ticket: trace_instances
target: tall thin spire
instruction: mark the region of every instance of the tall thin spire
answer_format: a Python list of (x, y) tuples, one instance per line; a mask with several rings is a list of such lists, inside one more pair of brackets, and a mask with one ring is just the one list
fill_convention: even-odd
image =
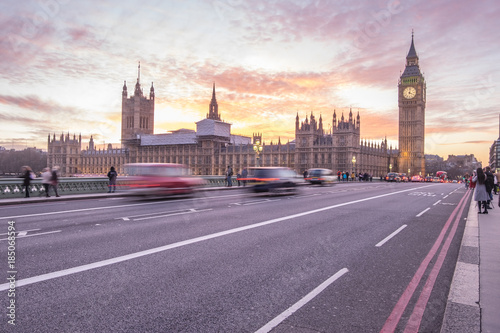
[(208, 119), (219, 120), (220, 122), (220, 116), (218, 112), (218, 105), (216, 100), (215, 89), (215, 81), (213, 84), (213, 89), (212, 98), (209, 107)]
[(409, 58), (417, 58), (418, 60), (418, 56), (417, 53), (415, 49), (414, 42), (414, 33), (412, 28), (412, 37), (410, 49), (407, 56), (407, 60)]
[(140, 60), (138, 63), (138, 75), (137, 82), (140, 83)]
[(142, 90), (140, 84), (140, 62), (139, 60), (138, 67), (138, 74), (137, 81), (136, 83), (134, 92), (135, 96), (142, 96)]

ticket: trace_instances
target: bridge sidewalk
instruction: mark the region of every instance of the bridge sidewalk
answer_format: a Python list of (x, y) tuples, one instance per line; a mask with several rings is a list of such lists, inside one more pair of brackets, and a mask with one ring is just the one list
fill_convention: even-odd
[(500, 317), (497, 312), (500, 307), (500, 207), (498, 207), (498, 196), (494, 196), (492, 203), (493, 209), (489, 210), (489, 214), (478, 214), (477, 203), (471, 200), (464, 234), (452, 284), (450, 290), (441, 333), (500, 332)]

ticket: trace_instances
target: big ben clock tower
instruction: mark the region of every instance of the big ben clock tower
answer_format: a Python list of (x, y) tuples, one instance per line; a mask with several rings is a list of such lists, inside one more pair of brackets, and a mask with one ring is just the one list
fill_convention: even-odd
[(398, 164), (400, 173), (406, 173), (409, 177), (413, 175), (420, 175), (425, 176), (425, 159), (424, 155), (425, 135), (425, 115), (426, 85), (424, 77), (421, 72), (419, 66), (419, 58), (416, 52), (412, 32), (412, 39), (410, 49), (406, 58), (406, 66), (404, 71), (400, 78), (398, 85), (399, 125), (399, 149)]

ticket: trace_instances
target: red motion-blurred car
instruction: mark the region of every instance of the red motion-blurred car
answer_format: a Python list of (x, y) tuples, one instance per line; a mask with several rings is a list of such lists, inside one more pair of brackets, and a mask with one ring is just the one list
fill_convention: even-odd
[(424, 180), (424, 178), (418, 175), (414, 175), (416, 176), (412, 176), (411, 181), (412, 182), (423, 182)]
[(204, 179), (192, 176), (188, 167), (182, 164), (162, 163), (131, 163), (124, 166), (126, 177), (126, 183), (132, 195), (145, 196), (164, 196), (182, 194), (189, 194), (194, 192), (195, 188), (204, 185)]

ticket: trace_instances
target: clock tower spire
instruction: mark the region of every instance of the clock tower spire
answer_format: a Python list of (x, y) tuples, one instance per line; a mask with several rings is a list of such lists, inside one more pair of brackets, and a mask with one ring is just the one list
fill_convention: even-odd
[(425, 117), (426, 85), (425, 80), (420, 70), (419, 61), (414, 42), (414, 36), (412, 31), (412, 38), (410, 48), (406, 58), (406, 64), (405, 69), (399, 80), (398, 87), (399, 127), (399, 144), (398, 167), (400, 173), (406, 173), (409, 177), (413, 175), (420, 175), (425, 176), (425, 157), (424, 153), (425, 139)]

